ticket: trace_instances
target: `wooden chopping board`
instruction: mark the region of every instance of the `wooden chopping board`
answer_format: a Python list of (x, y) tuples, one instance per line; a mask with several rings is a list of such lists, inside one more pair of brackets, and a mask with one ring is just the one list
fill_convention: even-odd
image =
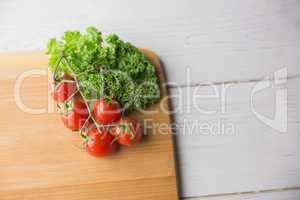
[[(144, 121), (143, 125), (148, 127), (146, 136), (142, 144), (129, 148), (122, 148), (114, 155), (103, 158), (95, 158), (86, 153), (77, 134), (66, 129), (63, 125), (58, 114), (54, 112), (55, 106), (48, 94), (47, 57), (43, 52), (30, 52), (25, 53), (12, 53), (0, 54), (0, 178), (0, 200), (24, 199), (37, 200), (67, 200), (71, 199), (82, 200), (121, 200), (125, 199), (132, 200), (159, 200), (178, 199), (172, 138), (170, 127), (169, 107), (166, 88), (161, 84), (162, 100), (148, 109), (152, 113), (133, 113), (134, 117)], [(155, 64), (161, 83), (165, 82), (163, 71), (158, 58), (154, 53), (147, 50), (142, 50), (149, 59)], [(14, 90), (18, 91), (20, 87), (20, 92), (15, 93)]]

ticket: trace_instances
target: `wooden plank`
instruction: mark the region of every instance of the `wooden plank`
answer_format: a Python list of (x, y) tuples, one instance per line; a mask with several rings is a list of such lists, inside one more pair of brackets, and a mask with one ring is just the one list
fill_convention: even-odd
[(184, 198), (184, 200), (240, 200), (244, 199), (251, 200), (299, 200), (300, 198), (300, 190), (298, 189), (294, 190), (288, 190), (278, 191), (262, 192), (243, 194), (235, 194), (229, 195), (215, 196), (188, 198)]
[[(158, 129), (147, 129), (147, 136), (142, 144), (131, 148), (123, 148), (115, 154), (102, 159), (93, 157), (87, 154), (83, 147), (79, 136), (64, 128), (59, 115), (48, 108), (48, 76), (30, 76), (23, 80), (20, 93), (23, 103), (30, 108), (45, 108), (46, 111), (39, 114), (28, 113), (18, 106), (14, 90), (18, 77), (33, 68), (44, 71), (47, 67), (47, 59), (45, 55), (40, 53), (28, 53), (30, 54), (0, 55), (0, 67), (1, 71), (0, 82), (0, 111), (5, 114), (0, 116), (0, 200), (13, 199), (96, 199), (102, 198), (107, 199), (177, 199), (176, 177), (174, 164), (172, 137), (168, 129), (161, 135)], [(157, 111), (149, 113), (132, 113), (143, 125), (146, 120), (154, 124), (170, 124), (170, 118), (168, 114), (169, 106), (167, 100), (149, 107), (148, 111)], [(157, 73), (163, 84), (164, 75), (156, 55), (148, 50), (142, 50), (157, 67)], [(166, 88), (161, 86), (162, 97), (166, 95)]]
[[(115, 182), (96, 183), (80, 185), (72, 184), (74, 185), (67, 185), (60, 187), (53, 187), (30, 189), (26, 189), (18, 190), (18, 192), (13, 192), (11, 191), (6, 193), (0, 194), (1, 199), (9, 200), (20, 199), (30, 199), (35, 200), (46, 199), (57, 200), (74, 199), (78, 200), (85, 199), (113, 199), (128, 200), (153, 199), (163, 200), (168, 199), (177, 199), (173, 192), (174, 192), (173, 184), (169, 184), (173, 181), (173, 177), (166, 177), (162, 178), (149, 179), (137, 180), (132, 180), (124, 181), (122, 185)], [(135, 190), (132, 190), (132, 185), (135, 185)], [(128, 190), (132, 192), (131, 194), (128, 194)], [(146, 194), (145, 191), (149, 191)]]
[[(175, 122), (177, 129), (177, 145), (179, 161), (179, 170), (181, 174), (182, 197), (232, 193), (250, 191), (257, 191), (300, 186), (300, 120), (300, 105), (299, 101), (300, 87), (300, 78), (295, 78), (282, 85), (283, 89), (287, 86), (288, 92), (288, 99), (287, 106), (288, 116), (287, 120), (288, 128), (286, 133), (281, 133), (268, 126), (256, 117), (250, 106), (250, 94), (257, 82), (239, 83), (228, 85), (201, 86), (192, 88), (175, 88), (171, 90)], [(254, 107), (257, 112), (270, 117), (274, 116), (275, 100), (275, 89), (269, 88), (256, 94), (254, 98)], [(228, 89), (225, 93), (225, 111), (222, 113), (222, 100), (220, 96), (223, 87)], [(193, 104), (193, 97), (197, 95), (214, 95), (219, 93), (219, 96), (211, 97), (198, 97)], [(208, 111), (216, 111), (213, 113), (206, 113), (198, 108)]]
[[(0, 6), (1, 13), (0, 22), (0, 50), (44, 49), (47, 41), (50, 37), (58, 36), (68, 29), (83, 29), (89, 25), (94, 25), (104, 30), (104, 32), (117, 32), (123, 39), (128, 40), (139, 46), (147, 47), (154, 50), (162, 59), (166, 67), (169, 80), (180, 84), (192, 84), (207, 81), (217, 82), (222, 81), (259, 79), (276, 70), (283, 67), (288, 67), (289, 75), (300, 75), (300, 61), (299, 57), (300, 47), (300, 39), (299, 35), (300, 29), (300, 1), (296, 0), (281, 1), (277, 0), (270, 1), (266, 0), (246, 0), (242, 2), (235, 0), (179, 1), (175, 3), (171, 0), (162, 1), (158, 0), (148, 1), (132, 0), (130, 4), (120, 0), (92, 2), (79, 1), (75, 2), (71, 0), (63, 1), (56, 0), (43, 2), (32, 0), (21, 2), (13, 1), (1, 1)], [(184, 72), (188, 66), (191, 72), (190, 80), (186, 80)]]
[[(299, 75), (299, 8), (300, 4), (298, 0), (275, 1), (261, 0), (252, 1), (248, 0), (240, 1), (232, 0), (186, 1), (174, 2), (170, 0), (161, 1), (155, 0), (149, 2), (132, 0), (129, 7), (128, 2), (117, 0), (110, 1), (92, 2), (73, 1), (69, 0), (62, 2), (57, 0), (40, 2), (36, 0), (31, 0), (22, 2), (14, 0), (0, 2), (0, 51), (20, 49), (43, 49), (48, 38), (60, 35), (66, 29), (82, 29), (88, 25), (95, 25), (107, 32), (115, 32), (139, 46), (149, 47), (158, 53), (166, 66), (169, 80), (179, 84), (193, 84), (205, 81), (213, 82), (258, 79), (267, 75), (282, 67), (288, 67), (289, 76)], [(224, 146), (219, 148), (211, 155), (228, 158), (231, 151), (235, 155), (239, 155), (234, 162), (244, 162), (246, 158), (240, 159), (242, 152), (238, 154), (238, 141), (213, 143), (215, 139), (211, 138), (207, 145), (200, 143), (202, 149), (208, 149), (212, 146)], [(242, 169), (238, 169), (238, 174), (233, 184), (228, 181), (224, 181), (218, 184), (221, 190), (232, 191), (230, 184), (240, 191), (246, 191), (250, 188), (259, 188), (260, 184), (256, 183), (249, 175), (242, 173)], [(191, 187), (197, 192), (212, 191), (219, 194), (208, 174), (206, 174), (198, 167), (200, 174), (200, 188)], [(193, 174), (198, 164), (194, 156), (183, 158), (182, 163), (183, 179), (187, 182), (190, 177), (185, 174)], [(219, 171), (225, 163), (220, 161), (208, 160), (198, 147), (200, 154), (208, 164), (220, 165)], [(191, 67), (191, 81), (187, 82), (182, 69)], [(179, 154), (185, 155), (192, 150), (184, 150), (189, 145), (187, 140), (186, 145), (180, 145)], [(271, 132), (268, 128), (262, 128), (256, 122), (253, 126), (253, 131), (264, 130)], [(250, 119), (249, 123), (255, 119), (246, 117), (248, 112), (240, 108), (245, 114), (238, 114), (246, 121)], [(273, 182), (281, 182), (278, 186), (283, 186), (283, 177), (279, 179), (268, 177)], [(295, 157), (287, 161), (293, 166), (299, 166)], [(230, 169), (226, 168), (217, 175), (231, 178), (231, 176), (222, 176), (223, 172), (230, 175)], [(203, 171), (215, 174), (216, 165), (212, 170), (207, 170), (210, 166), (206, 165)], [(257, 149), (249, 161), (257, 161), (256, 154), (261, 157)], [(289, 175), (285, 182), (293, 186), (294, 179)], [(243, 128), (248, 135), (252, 133), (252, 125)], [(269, 150), (272, 160), (276, 160), (276, 154)], [(256, 147), (241, 147), (242, 150), (252, 150)], [(191, 142), (192, 146), (196, 146), (199, 139)], [(291, 142), (291, 149), (299, 138)], [(287, 164), (282, 164), (284, 172)], [(249, 180), (245, 183), (239, 182), (241, 180)], [(55, 10), (55, 14), (51, 14), (50, 10)], [(294, 118), (299, 117), (294, 111)], [(261, 138), (255, 133), (253, 137)], [(253, 176), (255, 168), (250, 172)], [(285, 139), (282, 143), (289, 143)], [(220, 177), (214, 174), (213, 178)], [(237, 113), (239, 108), (234, 108)], [(247, 156), (252, 152), (246, 152)], [(281, 156), (277, 159), (281, 162)], [(208, 179), (209, 185), (205, 184)], [(243, 106), (247, 102), (242, 102)], [(236, 114), (234, 120), (238, 118)], [(251, 167), (255, 163), (250, 163)], [(191, 167), (193, 172), (189, 172)]]

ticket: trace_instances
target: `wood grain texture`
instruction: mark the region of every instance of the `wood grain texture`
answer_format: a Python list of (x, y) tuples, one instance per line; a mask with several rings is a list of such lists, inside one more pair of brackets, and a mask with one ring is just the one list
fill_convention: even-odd
[[(173, 153), (172, 137), (169, 129), (159, 132), (157, 128), (147, 129), (147, 136), (141, 145), (131, 148), (123, 148), (114, 155), (101, 159), (93, 157), (87, 154), (80, 143), (80, 137), (64, 128), (59, 116), (54, 112), (48, 112), (40, 114), (34, 114), (26, 113), (17, 106), (14, 97), (14, 85), (17, 77), (23, 72), (35, 68), (46, 70), (47, 66), (47, 57), (41, 53), (29, 53), (25, 54), (10, 54), (0, 55), (0, 65), (1, 73), (9, 76), (0, 76), (0, 110), (6, 114), (0, 116), (0, 200), (17, 199), (135, 199), (177, 199), (177, 192)], [(32, 108), (47, 108), (48, 102), (47, 94), (48, 76), (30, 76), (23, 81), (20, 93), (24, 104)], [(150, 107), (148, 111), (157, 111), (153, 114), (131, 113), (142, 121), (147, 120), (152, 124), (170, 124), (170, 119), (168, 113), (169, 106), (167, 100)], [(146, 50), (142, 50), (157, 67), (157, 72), (163, 84), (164, 76), (158, 59), (155, 54)], [(166, 96), (166, 88), (162, 86), (162, 95)], [(163, 108), (168, 112), (162, 112)]]

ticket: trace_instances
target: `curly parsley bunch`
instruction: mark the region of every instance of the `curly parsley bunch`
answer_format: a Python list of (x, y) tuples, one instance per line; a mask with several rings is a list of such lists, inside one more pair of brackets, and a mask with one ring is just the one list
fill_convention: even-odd
[(91, 100), (107, 96), (112, 97), (118, 101), (121, 105), (129, 109), (137, 109), (144, 108), (151, 104), (155, 103), (160, 97), (158, 81), (155, 72), (155, 67), (138, 49), (128, 42), (124, 42), (117, 36), (113, 34), (104, 38), (101, 32), (93, 27), (88, 27), (85, 34), (82, 34), (78, 31), (68, 31), (62, 36), (61, 40), (51, 39), (48, 44), (49, 65), (49, 69), (52, 73), (65, 74), (70, 74), (76, 77), (79, 86), (85, 98)]

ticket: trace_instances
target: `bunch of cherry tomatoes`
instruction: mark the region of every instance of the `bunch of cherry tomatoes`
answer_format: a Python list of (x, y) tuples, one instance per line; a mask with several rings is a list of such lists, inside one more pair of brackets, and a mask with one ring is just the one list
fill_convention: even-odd
[(112, 98), (101, 98), (96, 100), (91, 103), (86, 102), (81, 94), (76, 81), (71, 75), (63, 75), (62, 80), (58, 83), (53, 85), (51, 92), (53, 98), (57, 103), (62, 115), (62, 121), (66, 127), (73, 131), (79, 131), (80, 135), (84, 140), (84, 145), (88, 153), (94, 156), (105, 156), (116, 151), (118, 145), (130, 146), (134, 144), (138, 144), (141, 142), (142, 134), (142, 130), (139, 122), (134, 119), (122, 116), (122, 109), (119, 103)]

